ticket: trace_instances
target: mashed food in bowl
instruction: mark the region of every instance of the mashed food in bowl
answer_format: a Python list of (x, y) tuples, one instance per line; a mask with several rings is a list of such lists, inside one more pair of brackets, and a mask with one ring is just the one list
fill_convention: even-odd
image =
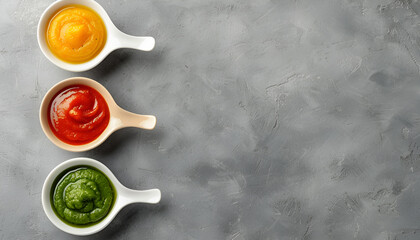
[(106, 42), (107, 35), (105, 25), (100, 16), (94, 11), (86, 6), (78, 5), (68, 5), (57, 11), (50, 20), (46, 33), (47, 44), (52, 53), (58, 58), (63, 61), (76, 64), (84, 63), (96, 57), (102, 50)]
[(54, 181), (51, 191), (50, 200), (52, 204), (52, 207), (57, 216), (68, 225), (76, 227), (88, 227), (104, 219), (111, 210), (116, 197), (116, 193), (113, 185), (106, 175), (97, 169), (90, 166), (76, 166), (62, 172)]

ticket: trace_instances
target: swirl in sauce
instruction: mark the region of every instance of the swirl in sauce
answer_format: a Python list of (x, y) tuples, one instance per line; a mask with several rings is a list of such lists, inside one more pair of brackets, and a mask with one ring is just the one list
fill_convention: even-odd
[(108, 105), (102, 95), (93, 88), (83, 85), (72, 85), (61, 90), (53, 97), (48, 109), (48, 121), (51, 129), (55, 136), (64, 142), (73, 145), (81, 145), (89, 143), (98, 138), (106, 128), (109, 122), (110, 117)]
[(70, 225), (77, 227), (86, 227), (96, 223), (103, 219), (108, 214), (111, 209), (115, 199), (115, 192), (112, 184), (104, 174), (98, 170), (89, 166), (78, 166), (66, 170), (56, 178), (52, 187), (51, 192), (52, 207), (61, 220)]
[(90, 8), (80, 5), (68, 5), (58, 10), (50, 20), (46, 33), (47, 43), (51, 51), (55, 56), (64, 61), (75, 64), (84, 63), (96, 57), (101, 52), (105, 45), (107, 36), (105, 24), (97, 13)]

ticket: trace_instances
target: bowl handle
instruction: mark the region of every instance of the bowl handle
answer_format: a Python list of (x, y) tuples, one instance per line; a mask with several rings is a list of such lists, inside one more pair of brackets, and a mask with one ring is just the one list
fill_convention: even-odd
[(124, 200), (124, 205), (134, 203), (144, 203), (155, 204), (160, 202), (161, 198), (161, 192), (159, 189), (141, 190), (135, 190), (127, 188), (123, 190), (123, 194), (121, 196)]
[(119, 107), (118, 116), (115, 116), (119, 118), (121, 123), (121, 127), (135, 127), (150, 130), (154, 129), (156, 125), (156, 117), (152, 115), (142, 115), (133, 113), (125, 110)]
[(119, 30), (115, 31), (117, 39), (119, 43), (118, 49), (119, 48), (130, 48), (139, 50), (144, 51), (151, 51), (155, 46), (155, 40), (153, 37), (147, 36), (135, 36), (129, 35), (124, 33)]

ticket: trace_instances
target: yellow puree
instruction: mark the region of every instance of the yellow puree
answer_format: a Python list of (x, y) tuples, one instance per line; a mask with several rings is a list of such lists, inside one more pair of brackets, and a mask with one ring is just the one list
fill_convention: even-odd
[(55, 56), (64, 61), (71, 63), (81, 63), (89, 61), (98, 55), (103, 48), (106, 42), (106, 29), (102, 20), (98, 14), (91, 9), (87, 7), (79, 5), (68, 5), (59, 10), (51, 19), (46, 33), (46, 37), (50, 50)]

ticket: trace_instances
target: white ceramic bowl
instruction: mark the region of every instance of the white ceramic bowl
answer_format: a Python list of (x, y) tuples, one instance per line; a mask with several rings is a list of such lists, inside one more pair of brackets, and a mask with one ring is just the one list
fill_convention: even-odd
[[(121, 184), (110, 170), (103, 164), (93, 159), (80, 157), (68, 160), (60, 164), (52, 170), (45, 180), (42, 190), (42, 203), (44, 211), (51, 222), (59, 229), (70, 234), (77, 235), (88, 235), (96, 233), (105, 228), (115, 217), (120, 210), (129, 204), (136, 203), (146, 203), (155, 204), (159, 202), (161, 198), (161, 193), (159, 189), (153, 189), (141, 191), (129, 189)], [(51, 200), (50, 199), (51, 189), (55, 179), (64, 171), (72, 167), (78, 166), (80, 165), (91, 166), (99, 170), (105, 174), (115, 187), (116, 193), (116, 198), (111, 210), (106, 217), (96, 224), (88, 227), (80, 228), (71, 226), (65, 223), (59, 218), (57, 216), (52, 208)]]
[[(154, 129), (156, 122), (156, 117), (151, 115), (142, 115), (129, 112), (123, 109), (116, 104), (111, 95), (106, 89), (106, 88), (97, 82), (91, 79), (82, 77), (73, 77), (62, 81), (53, 86), (46, 94), (42, 100), (39, 113), (40, 123), (43, 130), (49, 140), (59, 147), (67, 151), (78, 152), (86, 151), (94, 148), (98, 146), (102, 143), (116, 130), (127, 127), (135, 127), (149, 130)], [(48, 110), (49, 104), (57, 92), (71, 85), (84, 85), (95, 89), (103, 96), (108, 106), (110, 114), (110, 120), (106, 128), (98, 138), (91, 142), (81, 145), (73, 145), (65, 143), (55, 136), (48, 123)]]
[[(62, 69), (74, 72), (80, 72), (89, 70), (96, 66), (108, 55), (113, 51), (120, 48), (131, 48), (144, 51), (149, 51), (153, 49), (155, 45), (155, 39), (152, 37), (139, 37), (128, 35), (122, 32), (114, 25), (103, 7), (93, 0), (59, 0), (52, 3), (42, 14), (38, 24), (37, 37), (40, 48), (44, 55), (53, 63)], [(52, 53), (48, 47), (45, 35), (48, 25), (48, 23), (52, 16), (61, 8), (71, 4), (84, 5), (94, 10), (102, 19), (105, 25), (107, 32), (107, 40), (103, 49), (97, 56), (88, 62), (77, 64), (73, 64), (65, 62), (59, 59)]]

